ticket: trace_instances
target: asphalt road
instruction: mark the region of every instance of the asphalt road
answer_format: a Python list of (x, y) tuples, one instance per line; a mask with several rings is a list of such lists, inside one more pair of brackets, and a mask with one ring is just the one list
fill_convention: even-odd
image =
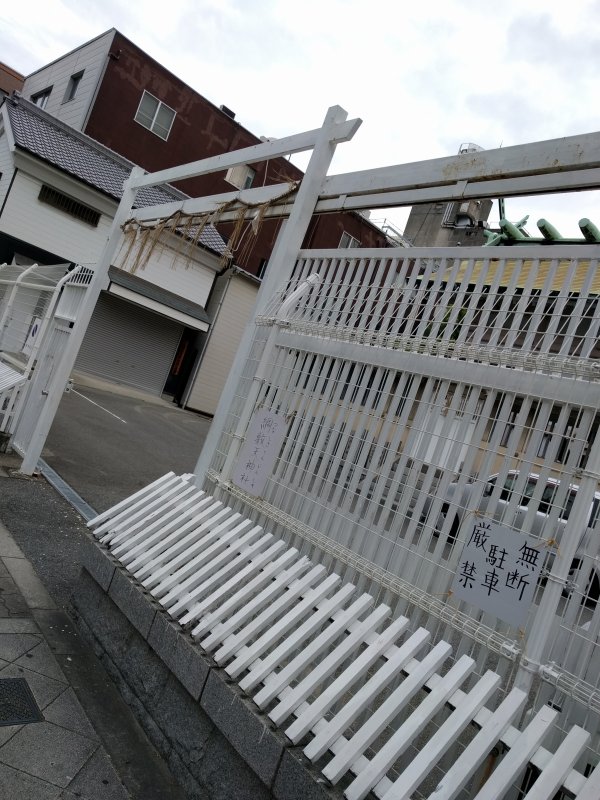
[(96, 512), (100, 513), (172, 469), (177, 474), (193, 471), (210, 424), (209, 419), (164, 401), (129, 396), (104, 389), (76, 385), (74, 390), (64, 395), (42, 454), (43, 458)]

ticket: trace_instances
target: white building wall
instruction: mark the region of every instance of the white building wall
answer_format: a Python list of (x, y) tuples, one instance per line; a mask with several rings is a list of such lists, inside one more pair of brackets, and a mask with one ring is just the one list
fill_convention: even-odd
[[(108, 235), (111, 218), (103, 214), (96, 228), (77, 219), (38, 200), (41, 182), (19, 170), (10, 192), (0, 220), (0, 231), (54, 254), (67, 261), (91, 265), (95, 263)], [(93, 203), (88, 200), (88, 204), (93, 207)]]
[(1, 209), (8, 191), (14, 170), (12, 156), (7, 141), (6, 136), (0, 136), (0, 209)]
[(220, 309), (213, 325), (199, 368), (185, 407), (211, 415), (215, 413), (222, 390), (256, 301), (258, 286), (247, 279), (234, 273), (231, 278), (223, 295)]
[(207, 265), (200, 263), (197, 259), (188, 259), (185, 246), (183, 256), (176, 250), (160, 242), (153, 248), (148, 263), (144, 264), (144, 258), (140, 258), (140, 264), (136, 265), (138, 250), (137, 246), (130, 250), (128, 239), (124, 241), (122, 247), (115, 260), (115, 266), (133, 273), (138, 277), (161, 287), (168, 291), (186, 298), (193, 302), (205, 307), (214, 281), (215, 272), (218, 267), (218, 257), (201, 250), (197, 251)]
[[(51, 92), (44, 110), (69, 125), (79, 130), (83, 129), (90, 104), (94, 96), (98, 83), (102, 76), (115, 31), (111, 30), (106, 33), (39, 70), (26, 78), (22, 91), (23, 96), (29, 100), (34, 95), (51, 87)], [(68, 102), (64, 102), (70, 77), (82, 71), (83, 75), (74, 98)]]

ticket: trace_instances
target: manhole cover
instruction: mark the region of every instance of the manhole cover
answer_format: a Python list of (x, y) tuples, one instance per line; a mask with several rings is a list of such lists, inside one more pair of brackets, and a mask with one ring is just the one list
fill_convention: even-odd
[(42, 721), (43, 716), (25, 679), (21, 678), (0, 679), (0, 726), (24, 724)]

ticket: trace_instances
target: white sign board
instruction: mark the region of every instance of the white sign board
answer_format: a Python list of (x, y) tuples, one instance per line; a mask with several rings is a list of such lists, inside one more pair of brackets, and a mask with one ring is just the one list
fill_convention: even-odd
[(485, 518), (475, 518), (469, 529), (452, 586), (453, 596), (465, 601), (497, 617), (513, 626), (522, 627), (526, 621), (545, 556), (539, 543), (516, 531)]
[(29, 332), (26, 340), (22, 348), (22, 352), (28, 357), (31, 356), (37, 335), (41, 325), (41, 319), (38, 317), (33, 317)]
[(232, 475), (232, 482), (240, 488), (254, 496), (262, 495), (268, 478), (271, 474), (285, 434), (287, 425), (285, 417), (264, 409), (259, 409), (254, 414), (249, 426), (247, 438), (241, 450)]

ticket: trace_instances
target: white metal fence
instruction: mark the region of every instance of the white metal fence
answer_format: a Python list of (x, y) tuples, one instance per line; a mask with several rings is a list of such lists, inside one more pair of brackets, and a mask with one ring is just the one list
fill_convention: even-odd
[[(557, 723), (567, 729), (576, 721), (593, 735), (588, 762), (597, 760), (600, 705), (598, 478), (599, 360), (598, 247), (577, 249), (484, 249), (303, 252), (291, 280), (258, 320), (251, 356), (231, 406), (228, 423), (209, 473), (215, 494), (308, 554), (319, 553), (319, 560), (432, 632), (434, 638), (457, 642), (456, 653), (474, 656), (480, 675), (492, 659), (507, 692), (514, 683), (532, 692), (535, 709), (549, 701), (562, 710)], [(516, 627), (454, 596), (451, 587), (464, 562), (463, 548), (476, 520), (492, 520), (504, 529), (526, 533), (539, 549), (544, 568), (523, 625)], [(230, 480), (253, 413), (261, 407), (286, 419), (286, 433), (272, 473), (259, 497), (250, 496)]]
[[(179, 211), (192, 215), (245, 213), (246, 202), (266, 217), (290, 215), (274, 250), (259, 295), (261, 313), (250, 336), (241, 345), (196, 470), (197, 487), (185, 477), (157, 490), (150, 486), (97, 520), (134, 578), (145, 582), (180, 622), (210, 597), (219, 607), (188, 620), (216, 637), (226, 630), (261, 659), (282, 651), (283, 638), (259, 654), (259, 622), (295, 613), (295, 598), (248, 622), (233, 610), (244, 596), (253, 609), (255, 580), (273, 579), (283, 544), (338, 578), (408, 622), (406, 633), (428, 632), (424, 660), (442, 646), (448, 659), (440, 669), (440, 686), (468, 661), (474, 693), (500, 676), (497, 710), (515, 707), (515, 692), (527, 695), (526, 709), (508, 742), (501, 741), (503, 777), (468, 787), (468, 796), (550, 798), (557, 793), (598, 800), (600, 784), (591, 772), (599, 757), (600, 680), (598, 666), (598, 428), (598, 246), (536, 248), (298, 252), (312, 213), (582, 189), (598, 186), (600, 163), (598, 134), (329, 177), (325, 176), (337, 142), (350, 139), (359, 123), (334, 106), (320, 130), (149, 175), (132, 174), (96, 275), (99, 281), (139, 188), (315, 147), (308, 169), (292, 204), (287, 187), (265, 187), (133, 211), (137, 221), (156, 221)], [(453, 776), (436, 797), (456, 797), (465, 786), (457, 772), (479, 764), (468, 741), (474, 726), (454, 751), (439, 746), (458, 720), (447, 702), (395, 763), (387, 762), (410, 720), (413, 708), (405, 708), (378, 731), (377, 750), (362, 749), (359, 781), (346, 786), (347, 797), (363, 797), (370, 789), (387, 798), (431, 793), (415, 781), (429, 770)], [(319, 684), (307, 663), (281, 687), (280, 702), (311, 684), (310, 704), (323, 702), (322, 723), (329, 726), (342, 706), (327, 707), (321, 699), (372, 642), (365, 640)], [(352, 738), (388, 701), (349, 688), (343, 702), (360, 706), (359, 719), (344, 735)], [(300, 715), (287, 731), (303, 738), (304, 753), (319, 760), (320, 730), (307, 731)], [(265, 413), (283, 433), (282, 442), (263, 447), (252, 431)], [(331, 640), (318, 652), (317, 665), (334, 663), (339, 642)], [(278, 665), (283, 673), (301, 657), (299, 640)], [(237, 676), (258, 701), (264, 688), (250, 687), (251, 662)], [(260, 464), (266, 483), (256, 492), (247, 478)], [(550, 725), (555, 739), (548, 751), (538, 747)], [(500, 587), (511, 613), (493, 605)], [(488, 556), (483, 563), (471, 556), (471, 545)], [(393, 676), (399, 687), (411, 676), (402, 670)], [(519, 542), (521, 561), (506, 569)], [(330, 766), (322, 771), (330, 780), (342, 774)], [(354, 622), (348, 619), (341, 636), (352, 635)], [(266, 309), (264, 298), (276, 290), (277, 295)], [(273, 561), (261, 560), (272, 546)]]
[(63, 357), (81, 305), (93, 274), (89, 268), (81, 266), (71, 267), (67, 264), (52, 265), (34, 265), (29, 267), (6, 265), (0, 267), (0, 361), (10, 383), (0, 397), (3, 401), (0, 413), (0, 430), (11, 434), (11, 445), (22, 454), (28, 450), (34, 430), (47, 400), (49, 386)]
[(544, 706), (523, 722), (519, 718), (527, 703), (527, 692), (513, 686), (500, 703), (502, 678), (493, 668), (477, 676), (475, 657), (457, 651), (444, 639), (432, 643), (431, 632), (404, 616), (393, 616), (390, 607), (303, 555), (252, 521), (193, 485), (190, 477), (167, 474), (90, 522), (96, 536), (155, 600), (178, 621), (286, 736), (350, 800), (374, 796), (387, 800), (403, 797), (455, 798), (462, 792), (476, 799), (510, 797), (549, 800), (559, 793), (582, 800), (598, 800), (598, 777), (573, 768), (576, 762), (589, 763), (585, 750), (591, 734), (574, 725), (561, 743), (548, 742), (559, 710)]
[(4, 264), (0, 266), (0, 361), (4, 378), (0, 416), (0, 431), (7, 432), (13, 429), (15, 418), (15, 409), (26, 388), (28, 379), (35, 364), (37, 352), (54, 305), (53, 301), (58, 285), (66, 272), (67, 264), (48, 266), (35, 265), (25, 266)]

